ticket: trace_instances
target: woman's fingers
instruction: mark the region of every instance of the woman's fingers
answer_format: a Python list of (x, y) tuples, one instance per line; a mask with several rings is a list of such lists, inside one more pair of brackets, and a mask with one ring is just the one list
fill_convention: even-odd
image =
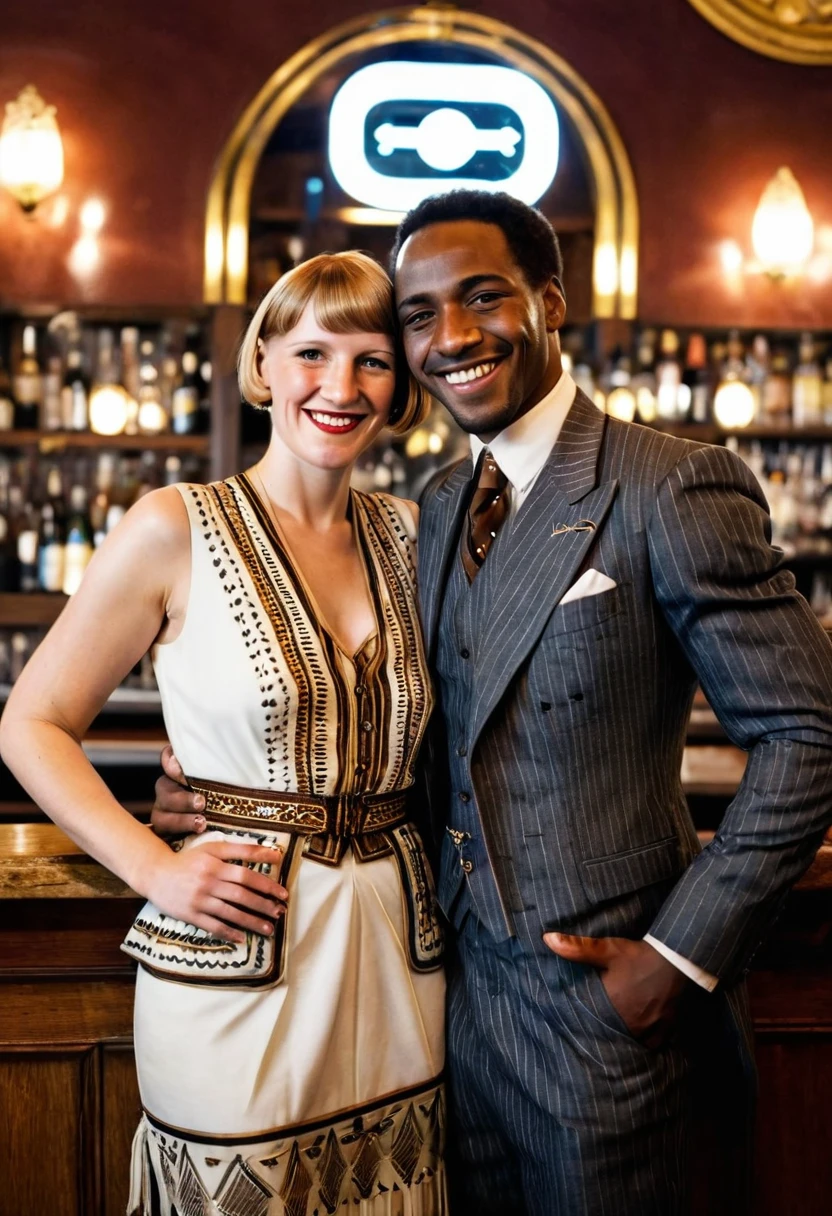
[[(215, 896), (205, 900), (204, 905), (207, 915), (218, 918), (221, 922), (225, 922), (226, 934), (229, 926), (236, 929), (245, 929), (260, 935), (270, 935), (273, 931), (273, 926), (261, 917), (250, 914), (237, 906)], [(231, 940), (241, 941), (245, 938), (241, 935)]]
[(285, 913), (285, 904), (258, 894), (244, 887), (227, 882), (219, 882), (212, 892), (213, 896), (239, 907), (248, 912), (273, 919)]
[(244, 933), (231, 927), (223, 921), (205, 914), (195, 914), (190, 923), (222, 940), (237, 944), (242, 943), (247, 939)]
[(169, 743), (164, 747), (160, 756), (160, 763), (164, 773), (171, 779), (181, 785), (186, 785), (186, 778), (181, 766), (174, 754), (171, 744)]
[(236, 865), (226, 862), (223, 868), (222, 875), (223, 880), (230, 883), (235, 883), (270, 899), (285, 903), (288, 899), (288, 890), (273, 878), (241, 865)]

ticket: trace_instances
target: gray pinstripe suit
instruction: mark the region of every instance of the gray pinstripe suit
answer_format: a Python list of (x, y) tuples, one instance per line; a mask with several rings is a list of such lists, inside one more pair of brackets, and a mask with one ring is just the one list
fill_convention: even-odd
[[(692, 1080), (723, 1052), (723, 1070), (751, 1068), (742, 974), (785, 894), (810, 861), (832, 816), (832, 648), (769, 544), (768, 518), (758, 485), (743, 464), (724, 449), (693, 444), (606, 418), (579, 392), (544, 470), (512, 525), (503, 528), (470, 591), (459, 571), (458, 545), (472, 471), (470, 459), (435, 481), (423, 498), (420, 537), (420, 586), (426, 635), (437, 670), (441, 707), (433, 737), (432, 810), (440, 855), (439, 900), (458, 928), (456, 964), (451, 969), (449, 1051), (467, 1210), (590, 1216), (682, 1212), (688, 1188), (685, 1147)], [(678, 1043), (656, 1052), (631, 1039), (595, 972), (551, 955), (540, 938), (548, 929), (595, 936), (654, 937), (721, 979), (715, 996), (695, 990)], [(697, 678), (734, 743), (751, 750), (747, 774), (712, 844), (701, 853), (678, 776), (687, 720)], [(557, 606), (569, 586), (590, 566), (615, 580), (615, 589)], [(583, 522), (585, 531), (558, 531)]]

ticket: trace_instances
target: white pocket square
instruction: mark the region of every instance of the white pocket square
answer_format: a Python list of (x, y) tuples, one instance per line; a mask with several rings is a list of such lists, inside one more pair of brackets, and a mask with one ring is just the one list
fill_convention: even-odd
[(599, 594), (614, 589), (617, 585), (615, 581), (596, 569), (589, 569), (569, 588), (559, 602), (562, 605), (585, 597)]

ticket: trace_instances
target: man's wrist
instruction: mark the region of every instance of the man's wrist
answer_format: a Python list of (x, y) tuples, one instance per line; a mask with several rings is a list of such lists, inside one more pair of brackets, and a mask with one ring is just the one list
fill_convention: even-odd
[(666, 944), (648, 934), (642, 939), (655, 950), (682, 974), (707, 991), (712, 992), (718, 985), (718, 978), (707, 972), (688, 959), (669, 948)]

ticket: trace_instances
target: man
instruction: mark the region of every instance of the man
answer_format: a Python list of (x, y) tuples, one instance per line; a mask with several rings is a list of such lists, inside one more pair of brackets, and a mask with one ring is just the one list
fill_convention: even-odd
[[(423, 497), (420, 531), (420, 594), (441, 709), (433, 739), (433, 815), (440, 844), (438, 895), (457, 939), (450, 973), (448, 1050), (458, 1156), (458, 1211), (571, 1216), (669, 1216), (685, 1210), (691, 1187), (687, 1120), (697, 1081), (720, 1073), (719, 1087), (705, 1093), (714, 1110), (728, 1107), (740, 1150), (748, 1123), (750, 1059), (742, 977), (778, 905), (813, 856), (832, 814), (832, 649), (772, 548), (764, 500), (751, 474), (729, 453), (605, 418), (562, 371), (558, 332), (566, 315), (557, 239), (542, 215), (507, 196), (465, 191), (426, 200), (401, 222), (393, 253), (397, 300), (408, 361), (413, 373), (471, 435), (472, 457), (434, 479)], [(750, 751), (747, 774), (711, 845), (700, 852), (678, 777), (687, 720), (697, 679), (733, 741)], [(162, 782), (159, 799), (176, 810), (181, 802)]]

